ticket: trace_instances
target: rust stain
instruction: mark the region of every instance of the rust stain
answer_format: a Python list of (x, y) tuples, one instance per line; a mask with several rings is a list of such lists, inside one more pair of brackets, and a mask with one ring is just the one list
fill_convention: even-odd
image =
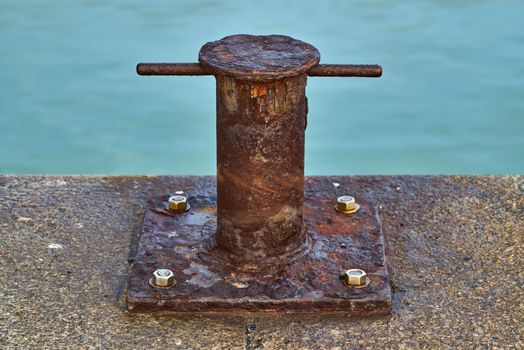
[[(216, 239), (218, 245), (229, 252), (230, 256), (237, 260), (248, 260), (253, 256), (276, 256), (282, 254), (291, 247), (298, 248), (304, 241), (302, 214), (304, 187), (305, 90), (306, 76), (301, 75), (274, 82), (256, 82), (245, 80), (237, 80), (230, 77), (217, 76), (217, 167), (218, 223)], [(235, 100), (222, 98), (224, 89), (232, 85), (231, 80), (235, 80), (236, 91)], [(289, 207), (296, 214), (285, 220), (281, 220), (276, 214), (284, 207)], [(228, 105), (235, 105), (236, 109)]]
[(263, 84), (260, 84), (254, 83), (252, 84), (251, 85), (251, 98), (256, 98), (258, 97), (267, 95), (267, 85)]

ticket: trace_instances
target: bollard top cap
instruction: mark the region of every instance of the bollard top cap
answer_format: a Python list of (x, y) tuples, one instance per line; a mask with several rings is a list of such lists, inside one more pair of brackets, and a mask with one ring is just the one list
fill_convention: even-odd
[(314, 46), (288, 36), (278, 35), (250, 35), (242, 34), (224, 37), (220, 40), (206, 43), (201, 49), (199, 55), (199, 63), (208, 68), (216, 75), (224, 75), (243, 80), (262, 81), (270, 81), (295, 76), (306, 73), (311, 67), (319, 63), (320, 53)]

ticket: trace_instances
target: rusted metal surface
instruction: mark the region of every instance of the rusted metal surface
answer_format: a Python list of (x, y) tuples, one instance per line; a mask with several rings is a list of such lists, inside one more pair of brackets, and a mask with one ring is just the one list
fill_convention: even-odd
[[(380, 77), (382, 74), (382, 67), (379, 65), (367, 65), (345, 64), (317, 64), (307, 71), (307, 76), (318, 77)], [(193, 76), (206, 75), (213, 75), (211, 69), (204, 67), (198, 63), (139, 63), (137, 66), (137, 73), (144, 76), (151, 75), (178, 75), (182, 76), (187, 75)]]
[[(306, 198), (304, 208), (305, 243), (297, 254), (277, 258), (255, 257), (241, 265), (231, 261), (229, 253), (216, 244), (215, 235), (217, 225), (216, 210), (216, 198), (209, 195), (209, 188), (195, 188), (193, 193), (188, 193), (192, 211), (166, 216), (162, 211), (150, 210), (146, 212), (138, 251), (132, 269), (127, 292), (128, 309), (133, 312), (228, 312), (251, 311), (308, 312), (340, 312), (358, 315), (382, 315), (391, 312), (391, 291), (384, 249), (384, 239), (378, 210), (367, 197), (357, 196), (357, 200), (361, 205), (359, 212), (349, 216), (336, 212), (333, 207), (336, 197), (335, 191), (330, 182), (315, 177), (306, 179)], [(363, 288), (349, 288), (340, 278), (340, 273), (349, 268), (360, 268), (366, 271), (369, 277), (369, 284)], [(148, 282), (153, 272), (159, 268), (167, 268), (174, 272), (176, 282), (171, 288), (152, 288)], [(151, 201), (151, 208), (165, 208), (166, 196)], [(365, 193), (364, 189), (354, 188), (359, 193)]]
[(256, 82), (239, 80), (225, 76), (217, 76), (217, 139), (218, 223), (217, 242), (237, 258), (248, 260), (253, 256), (271, 256), (295, 252), (304, 242), (302, 227), (302, 211), (304, 187), (304, 144), (306, 109), (305, 104), (306, 75), (269, 82)]
[(353, 65), (331, 64), (323, 64), (312, 67), (307, 73), (308, 75), (314, 77), (381, 77), (382, 73), (382, 67), (379, 65)]
[(269, 36), (236, 35), (203, 45), (199, 55), (200, 63), (213, 70), (217, 81), (217, 214), (218, 224), (216, 238), (218, 244), (236, 260), (249, 261), (254, 257), (271, 257), (285, 254), (294, 255), (305, 242), (302, 224), (304, 189), (304, 144), (306, 109), (305, 89), (307, 77), (304, 72), (318, 62), (320, 55), (313, 46), (286, 36), (273, 35)]
[(276, 80), (304, 74), (320, 61), (320, 54), (316, 48), (311, 45), (287, 36), (277, 35), (258, 36), (254, 35), (232, 35), (217, 41), (206, 43), (199, 52), (199, 61), (201, 65), (209, 69), (216, 75), (225, 75), (239, 79), (254, 81), (265, 81)]
[(203, 67), (198, 63), (139, 63), (136, 68), (138, 74), (141, 75), (187, 75), (191, 76), (208, 75), (212, 75), (211, 71)]
[(341, 77), (380, 77), (382, 73), (381, 65), (331, 64), (318, 64), (321, 55), (314, 46), (288, 36), (278, 35), (232, 35), (217, 41), (209, 42), (202, 47), (199, 56), (199, 63), (141, 63), (137, 65), (137, 74), (142, 75), (225, 75), (243, 80), (260, 81), (276, 80), (297, 75), (306, 74), (310, 76)]
[[(166, 203), (157, 200), (146, 213), (137, 259), (134, 265), (128, 291), (128, 308), (133, 311), (226, 311), (230, 309), (256, 311), (343, 311), (358, 314), (383, 314), (390, 311), (391, 295), (384, 254), (384, 244), (378, 214), (365, 198), (357, 199), (361, 208), (350, 217), (335, 211), (335, 200), (328, 191), (320, 191), (304, 202), (304, 139), (308, 106), (305, 91), (308, 74), (331, 76), (381, 76), (381, 66), (318, 66), (321, 54), (311, 45), (287, 36), (275, 35), (264, 36), (234, 35), (204, 45), (199, 54), (199, 64), (163, 65), (139, 65), (136, 70), (141, 74), (214, 74), (217, 84), (217, 197), (202, 201), (202, 195), (192, 198), (192, 212), (175, 214), (166, 210)], [(362, 289), (350, 288), (339, 280), (340, 273), (349, 268), (362, 268), (370, 275), (369, 284)], [(157, 268), (168, 268), (174, 272), (176, 281), (174, 287), (157, 290), (147, 282)]]

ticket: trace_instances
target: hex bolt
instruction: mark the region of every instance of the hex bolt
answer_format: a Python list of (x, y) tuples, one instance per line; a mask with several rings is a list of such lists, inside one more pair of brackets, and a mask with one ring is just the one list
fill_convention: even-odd
[(175, 278), (173, 273), (171, 270), (162, 268), (163, 269), (158, 269), (153, 272), (153, 276), (150, 280), (150, 282), (151, 286), (156, 287), (162, 287), (164, 288), (169, 287), (173, 285), (175, 281)]
[(188, 210), (189, 208), (187, 197), (183, 195), (177, 194), (174, 195), (169, 197), (168, 201), (167, 208), (170, 212), (184, 212)]
[(348, 286), (353, 287), (361, 288), (366, 286), (367, 280), (367, 275), (365, 271), (360, 269), (349, 269), (344, 272), (343, 276), (345, 282)]
[(351, 214), (355, 213), (360, 209), (360, 205), (356, 203), (355, 199), (351, 196), (345, 195), (346, 196), (341, 196), (337, 198), (337, 203), (335, 207), (336, 211), (346, 214)]

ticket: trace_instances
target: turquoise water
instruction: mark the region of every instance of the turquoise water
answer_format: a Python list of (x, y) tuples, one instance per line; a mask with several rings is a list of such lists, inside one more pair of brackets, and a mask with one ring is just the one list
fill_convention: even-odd
[(0, 0), (0, 173), (173, 174), (215, 174), (215, 112), (214, 79), (210, 77), (140, 77), (135, 74), (135, 63), (142, 61), (194, 62), (202, 44), (235, 33), (268, 34), (274, 33), (290, 35), (313, 44), (321, 51), (323, 63), (380, 63), (385, 72), (381, 79), (343, 78), (309, 78), (307, 92), (310, 107), (306, 143), (306, 174), (369, 174), (524, 173), (524, 1), (371, 1), (154, 1), (118, 1)]

